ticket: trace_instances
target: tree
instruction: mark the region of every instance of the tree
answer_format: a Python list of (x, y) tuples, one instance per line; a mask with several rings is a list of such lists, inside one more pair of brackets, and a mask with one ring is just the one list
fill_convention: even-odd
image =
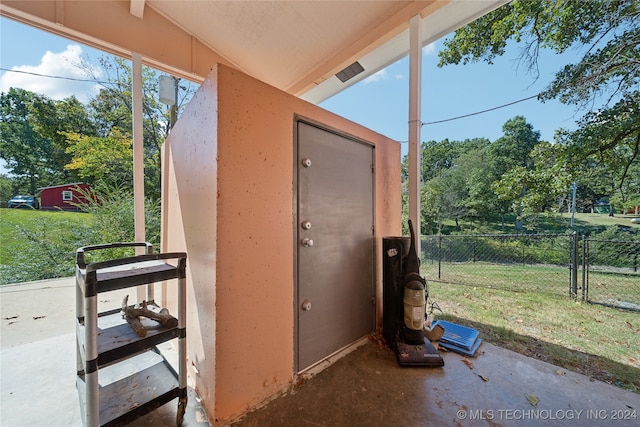
[[(12, 88), (0, 98), (0, 158), (4, 159), (16, 182), (15, 191), (34, 193), (38, 187), (81, 180), (94, 180), (107, 176), (98, 170), (90, 171), (83, 164), (100, 164), (101, 162), (87, 162), (88, 158), (97, 159), (96, 154), (85, 142), (92, 141), (108, 150), (119, 151), (121, 139), (132, 132), (132, 117), (131, 68), (127, 61), (119, 58), (104, 56), (100, 62), (109, 83), (102, 82), (104, 88), (85, 106), (74, 97), (58, 101), (21, 89)], [(148, 67), (143, 67), (143, 131), (145, 178), (145, 194), (155, 200), (160, 199), (160, 149), (170, 129), (169, 111), (158, 100), (158, 72)], [(179, 87), (178, 110), (188, 102), (194, 92), (196, 85), (183, 80)], [(116, 181), (130, 183), (130, 166), (122, 167)], [(91, 77), (96, 66), (85, 64), (79, 64)], [(103, 147), (109, 141), (117, 143), (115, 147)], [(81, 145), (91, 152), (84, 153), (79, 149)], [(114, 161), (120, 163), (123, 157), (117, 157)]]
[(22, 89), (11, 88), (8, 92), (0, 94), (0, 157), (5, 161), (10, 172), (20, 181), (25, 182), (19, 186), (31, 194), (36, 194), (36, 190), (43, 182), (44, 176), (50, 171), (48, 167), (52, 149), (51, 141), (46, 138), (38, 132), (38, 123), (35, 118), (37, 109), (36, 105), (52, 107), (52, 102), (47, 98)]
[(6, 203), (9, 199), (15, 195), (15, 190), (12, 186), (12, 180), (6, 175), (0, 173), (0, 202)]
[(67, 152), (72, 155), (73, 159), (65, 168), (72, 170), (85, 182), (90, 184), (101, 183), (108, 185), (132, 187), (133, 183), (133, 153), (131, 137), (127, 134), (122, 134), (118, 129), (113, 129), (110, 135), (103, 137), (88, 136), (75, 133), (65, 133), (68, 144)]
[[(47, 97), (23, 89), (11, 88), (8, 92), (1, 95), (0, 141), (2, 150), (0, 155), (7, 163), (18, 184), (16, 190), (35, 194), (37, 187), (76, 181), (78, 177), (63, 167), (72, 159), (66, 152), (67, 143), (63, 132), (74, 132), (89, 135), (95, 135), (95, 127), (85, 108), (74, 96), (60, 101), (54, 101)], [(23, 185), (22, 180), (29, 183)]]
[(456, 161), (456, 168), (458, 173), (462, 176), (465, 181), (465, 194), (462, 202), (466, 209), (467, 214), (473, 218), (488, 219), (501, 211), (500, 202), (492, 188), (493, 182), (498, 178), (496, 170), (496, 159), (490, 152), (491, 145), (475, 149), (461, 154)]
[[(512, 40), (522, 46), (520, 60), (536, 77), (539, 50), (545, 48), (561, 53), (571, 48), (581, 48), (584, 53), (579, 63), (567, 65), (558, 72), (546, 90), (538, 96), (541, 101), (555, 98), (580, 109), (588, 109), (601, 98), (605, 102), (599, 111), (588, 112), (579, 123), (580, 129), (574, 132), (562, 132), (560, 141), (566, 148), (558, 152), (556, 159), (561, 166), (574, 167), (593, 160), (604, 161), (616, 147), (624, 146), (616, 156), (625, 171), (637, 165), (640, 143), (640, 116), (637, 109), (640, 103), (640, 3), (636, 0), (542, 0), (536, 1), (514, 0), (455, 32), (454, 36), (446, 41), (440, 56), (439, 66), (484, 60), (490, 64), (495, 57), (505, 54), (508, 41)], [(618, 176), (618, 187), (622, 187), (629, 174), (623, 173)]]
[(493, 188), (501, 200), (511, 203), (514, 211), (519, 215), (528, 216), (535, 216), (549, 208), (554, 207), (557, 200), (565, 195), (573, 179), (566, 171), (555, 162), (557, 147), (548, 142), (539, 142), (530, 153), (530, 165), (517, 165), (502, 175), (501, 179), (493, 184)]
[[(442, 188), (439, 186), (432, 183), (422, 185), (420, 190), (421, 208), (421, 234), (437, 234), (440, 230), (440, 226), (444, 218), (443, 207), (443, 197)], [(403, 228), (407, 222), (408, 214), (407, 217), (403, 217)], [(405, 207), (407, 206), (407, 201), (403, 200)], [(406, 192), (403, 192), (403, 197), (406, 198)], [(404, 231), (408, 233), (408, 229)]]
[(78, 99), (73, 96), (62, 100), (44, 104), (45, 108), (39, 111), (34, 117), (37, 122), (36, 127), (40, 135), (49, 140), (51, 147), (50, 157), (48, 159), (49, 168), (53, 174), (48, 184), (76, 182), (79, 178), (64, 167), (73, 160), (67, 151), (67, 144), (65, 132), (71, 132), (89, 136), (96, 136), (96, 128), (85, 107)]
[(505, 122), (502, 128), (504, 135), (492, 143), (490, 150), (496, 160), (498, 178), (504, 173), (517, 166), (526, 167), (530, 166), (531, 160), (529, 155), (531, 151), (540, 141), (540, 131), (533, 131), (533, 126), (527, 122), (524, 116), (517, 116)]
[(556, 136), (556, 140), (560, 148), (558, 158), (572, 172), (581, 171), (586, 174), (592, 174), (594, 169), (605, 169), (611, 179), (609, 188), (606, 194), (616, 198), (619, 204), (625, 204), (629, 198), (634, 199), (640, 196), (640, 188), (637, 184), (640, 167), (640, 91), (635, 94), (628, 94), (611, 108), (587, 113), (581, 120), (579, 129), (573, 132), (559, 131)]
[[(433, 141), (421, 143), (421, 198), (422, 232), (429, 234), (438, 231), (441, 222), (446, 218), (451, 218), (457, 221), (469, 215), (476, 216), (479, 206), (474, 203), (469, 202), (469, 194), (468, 187), (474, 188), (472, 184), (467, 183), (469, 173), (476, 170), (475, 166), (471, 167), (467, 164), (475, 161), (469, 153), (475, 153), (482, 152), (490, 145), (490, 141), (484, 138), (476, 138), (463, 141), (451, 141), (446, 139), (439, 142)], [(402, 178), (405, 185), (408, 178), (408, 157), (404, 156), (402, 167)], [(461, 157), (468, 159), (457, 169), (458, 163)], [(480, 212), (481, 216), (487, 212)]]
[[(517, 116), (504, 123), (503, 127), (504, 135), (492, 143), (489, 150), (494, 163), (494, 181), (508, 180), (509, 192), (499, 192), (502, 203), (497, 205), (500, 213), (505, 214), (509, 203), (517, 216), (516, 221), (516, 228), (520, 230), (522, 226), (521, 217), (524, 207), (524, 196), (530, 190), (529, 186), (533, 182), (524, 180), (520, 181), (512, 178), (528, 173), (533, 166), (530, 154), (533, 149), (540, 141), (540, 133), (533, 130), (533, 126), (527, 122), (523, 116)], [(505, 189), (504, 185), (494, 184), (494, 190)]]
[[(94, 119), (98, 126), (100, 136), (108, 136), (112, 129), (117, 129), (122, 133), (130, 133), (132, 128), (132, 69), (128, 62), (121, 58), (104, 56), (100, 59), (100, 63), (109, 83), (105, 83), (99, 93), (89, 104)], [(168, 110), (158, 100), (158, 71), (148, 67), (142, 67), (143, 95), (143, 134), (145, 177), (145, 194), (155, 200), (160, 199), (160, 174), (161, 166), (160, 149), (170, 130), (170, 119)], [(178, 87), (178, 112), (190, 100), (197, 86), (185, 80)], [(93, 67), (86, 65), (85, 70), (90, 73)]]
[[(462, 141), (452, 141), (445, 139), (439, 142), (434, 141), (424, 142), (421, 145), (421, 181), (426, 182), (440, 175), (444, 171), (455, 165), (455, 159), (462, 154), (490, 144), (489, 140), (485, 138), (475, 138)], [(402, 179), (408, 179), (408, 155), (403, 158), (402, 173)]]
[(465, 175), (455, 165), (442, 173), (441, 175), (434, 178), (427, 184), (438, 197), (437, 201), (440, 205), (438, 210), (440, 214), (439, 222), (441, 222), (446, 218), (453, 219), (459, 228), (459, 220), (467, 216), (468, 212), (464, 202), (467, 195)]

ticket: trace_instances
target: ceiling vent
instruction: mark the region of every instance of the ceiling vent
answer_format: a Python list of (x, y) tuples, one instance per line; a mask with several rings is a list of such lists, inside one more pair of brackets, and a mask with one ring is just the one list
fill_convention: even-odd
[(342, 81), (340, 82), (345, 82), (364, 71), (364, 69), (360, 63), (356, 61), (355, 62), (336, 74), (336, 77)]

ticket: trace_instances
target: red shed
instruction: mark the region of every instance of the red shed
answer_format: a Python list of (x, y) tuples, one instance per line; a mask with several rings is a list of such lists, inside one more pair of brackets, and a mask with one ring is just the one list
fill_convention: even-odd
[(58, 209), (74, 211), (80, 210), (74, 204), (81, 203), (88, 201), (85, 195), (89, 193), (91, 187), (87, 184), (81, 183), (70, 183), (72, 184), (67, 184), (45, 187), (38, 189), (40, 193), (40, 201), (41, 209)]

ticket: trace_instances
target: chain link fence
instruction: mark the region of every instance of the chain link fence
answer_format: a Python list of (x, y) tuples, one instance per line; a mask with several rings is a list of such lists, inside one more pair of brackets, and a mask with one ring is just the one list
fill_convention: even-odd
[(540, 234), (454, 235), (423, 236), (421, 242), (421, 269), (427, 280), (519, 292), (534, 292), (574, 298), (580, 298), (584, 301), (640, 311), (640, 267), (638, 263), (640, 242), (630, 241), (609, 241), (593, 240), (574, 234)]
[(516, 292), (531, 292), (550, 293), (567, 296), (570, 288), (572, 235), (556, 235), (552, 234), (538, 235), (503, 235), (475, 235), (423, 236), (422, 241), (422, 268), (428, 280), (505, 290)]
[(582, 242), (582, 268), (583, 274), (582, 299), (591, 303), (595, 303), (614, 307), (640, 311), (640, 241), (603, 240), (584, 238)]

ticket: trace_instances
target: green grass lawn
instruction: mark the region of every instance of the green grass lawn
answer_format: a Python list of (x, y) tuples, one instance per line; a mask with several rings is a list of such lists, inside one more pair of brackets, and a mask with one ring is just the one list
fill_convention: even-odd
[[(572, 301), (567, 292), (549, 292), (549, 281), (529, 266), (509, 266), (507, 274), (496, 274), (496, 269), (477, 268), (466, 272), (465, 277), (468, 283), (474, 282), (473, 275), (477, 275), (476, 280), (481, 283), (488, 277), (492, 278), (492, 286), (476, 286), (430, 281), (430, 295), (442, 309), (442, 313), (435, 311), (434, 316), (478, 329), (482, 338), (497, 345), (612, 384), (640, 393), (640, 313)], [(632, 281), (634, 292), (638, 292), (638, 276), (627, 279)]]
[[(69, 242), (69, 236), (73, 235), (70, 230), (78, 231), (89, 226), (91, 219), (89, 214), (75, 212), (49, 211), (26, 209), (15, 209), (1, 208), (0, 213), (0, 265), (3, 270), (15, 268), (32, 261), (34, 240), (38, 241), (38, 245), (53, 245), (58, 243), (75, 244), (75, 241)], [(39, 254), (46, 253), (49, 248), (40, 248)], [(73, 253), (68, 255), (73, 257)]]
[[(570, 272), (568, 267), (541, 265), (494, 264), (481, 262), (451, 263), (443, 262), (440, 267), (442, 276), (438, 279), (438, 264), (426, 263), (422, 265), (422, 271), (425, 277), (438, 281), (493, 289), (506, 290), (516, 293), (552, 294), (565, 297), (570, 295)], [(625, 301), (630, 303), (640, 305), (640, 276), (636, 274), (594, 271), (589, 271), (590, 294), (607, 296), (614, 295), (621, 301)], [(581, 279), (579, 279), (578, 288), (581, 284)], [(582, 289), (578, 289), (579, 297)]]
[[(603, 226), (615, 226), (617, 225), (628, 226), (633, 229), (640, 230), (640, 223), (632, 223), (630, 219), (638, 217), (635, 215), (628, 215), (616, 214), (615, 216), (611, 217), (605, 214), (576, 213), (575, 218), (575, 224), (577, 227), (592, 226), (596, 225)], [(563, 217), (565, 220), (570, 221), (570, 214), (564, 214)]]

